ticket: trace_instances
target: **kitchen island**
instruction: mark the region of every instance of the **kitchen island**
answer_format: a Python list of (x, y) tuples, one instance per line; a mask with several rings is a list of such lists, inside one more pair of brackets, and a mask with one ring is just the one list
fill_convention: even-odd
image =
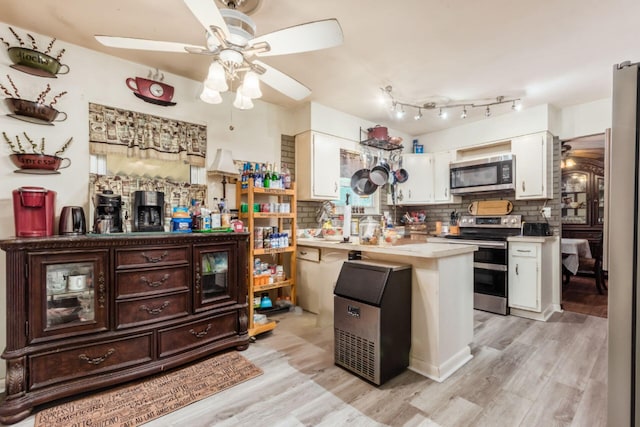
[[(412, 305), (410, 369), (439, 382), (443, 381), (472, 358), (469, 344), (473, 338), (473, 253), (478, 248), (474, 245), (439, 243), (414, 243), (389, 246), (373, 246), (354, 243), (341, 243), (322, 239), (300, 238), (298, 242), (299, 252), (318, 253), (317, 260), (313, 265), (313, 275), (317, 281), (319, 276), (324, 283), (314, 290), (318, 299), (318, 320), (327, 324), (333, 317), (333, 288), (343, 261), (347, 260), (349, 251), (360, 251), (363, 259), (388, 261), (412, 265)], [(306, 266), (299, 263), (298, 270), (304, 281)], [(302, 283), (299, 296), (304, 300)]]

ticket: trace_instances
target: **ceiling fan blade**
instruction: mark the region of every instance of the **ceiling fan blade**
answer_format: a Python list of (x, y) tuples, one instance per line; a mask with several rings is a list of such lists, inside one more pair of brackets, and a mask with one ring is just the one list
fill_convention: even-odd
[(212, 25), (220, 28), (224, 34), (226, 39), (228, 39), (230, 35), (229, 30), (225, 21), (219, 10), (215, 5), (213, 0), (183, 0), (192, 13), (205, 29), (213, 36), (215, 35), (211, 29)]
[(264, 83), (291, 98), (297, 100), (302, 100), (311, 94), (311, 90), (293, 78), (272, 67), (269, 66), (257, 60), (252, 62), (267, 70), (258, 76)]
[(340, 25), (336, 19), (328, 19), (303, 24), (283, 29), (254, 38), (250, 42), (251, 45), (262, 42), (268, 43), (271, 49), (266, 52), (258, 53), (257, 56), (271, 56), (288, 54), (311, 51), (333, 47), (342, 44), (344, 40), (343, 34)]
[(132, 38), (97, 35), (95, 37), (97, 41), (106, 46), (118, 48), (143, 50), (171, 52), (184, 53), (188, 53), (187, 49), (206, 49), (200, 46), (186, 44), (182, 43)]

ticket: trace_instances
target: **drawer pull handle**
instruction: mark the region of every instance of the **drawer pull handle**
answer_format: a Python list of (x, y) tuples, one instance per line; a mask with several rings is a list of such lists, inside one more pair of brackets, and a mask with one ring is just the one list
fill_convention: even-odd
[(144, 275), (140, 278), (142, 282), (146, 284), (148, 286), (154, 288), (159, 286), (166, 282), (170, 276), (169, 274), (165, 274), (159, 281), (149, 281)]
[(146, 262), (157, 263), (161, 261), (168, 255), (168, 251), (164, 251), (164, 253), (158, 257), (154, 257), (146, 255), (144, 252), (141, 255), (148, 261)]
[(189, 332), (197, 338), (202, 338), (207, 335), (212, 326), (210, 322), (207, 326), (205, 330), (199, 332), (195, 332), (194, 329), (190, 329)]
[(98, 365), (102, 363), (110, 356), (115, 352), (115, 348), (110, 348), (103, 356), (92, 358), (83, 353), (78, 356), (80, 360), (82, 360), (92, 365)]
[(146, 305), (139, 306), (140, 310), (146, 311), (148, 314), (155, 315), (160, 314), (165, 308), (169, 306), (170, 302), (166, 300), (163, 304), (155, 308), (151, 308)]
[(305, 251), (301, 251), (300, 254), (302, 255), (306, 255), (309, 253)]
[(531, 251), (532, 250), (527, 250), (517, 249), (517, 252), (526, 253), (530, 253)]

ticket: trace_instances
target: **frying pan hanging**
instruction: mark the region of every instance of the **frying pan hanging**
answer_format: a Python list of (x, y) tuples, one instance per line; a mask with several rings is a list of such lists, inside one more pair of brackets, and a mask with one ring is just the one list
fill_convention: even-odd
[(373, 194), (377, 189), (378, 185), (374, 184), (370, 179), (370, 169), (360, 169), (354, 173), (351, 179), (351, 188), (356, 195), (365, 196)]

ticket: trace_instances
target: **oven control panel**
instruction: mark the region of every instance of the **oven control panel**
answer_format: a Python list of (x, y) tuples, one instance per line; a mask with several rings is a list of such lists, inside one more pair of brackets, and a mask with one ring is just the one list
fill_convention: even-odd
[(462, 216), (460, 220), (460, 227), (485, 228), (520, 228), (522, 223), (522, 219), (521, 215), (499, 215), (497, 216)]

